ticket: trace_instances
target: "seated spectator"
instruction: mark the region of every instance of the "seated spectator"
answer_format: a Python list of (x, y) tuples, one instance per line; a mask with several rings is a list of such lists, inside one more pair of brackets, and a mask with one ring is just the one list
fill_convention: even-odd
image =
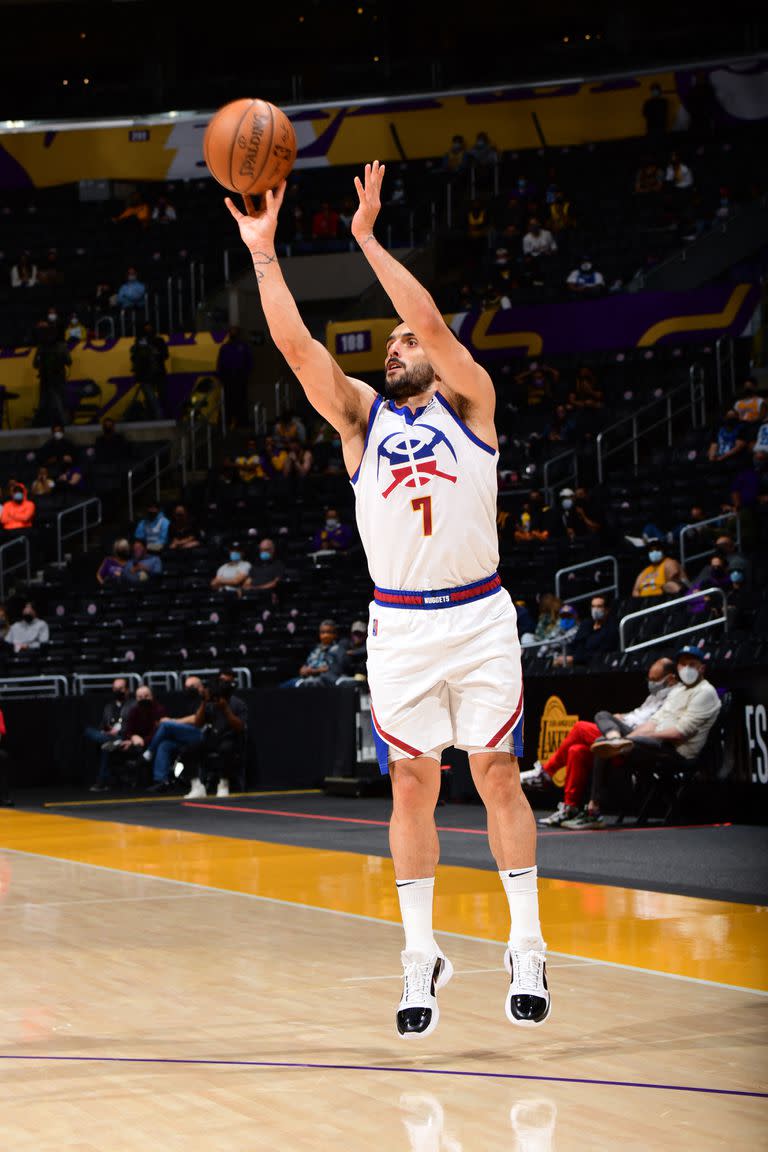
[(113, 417), (105, 416), (101, 422), (101, 432), (94, 440), (93, 446), (95, 459), (98, 464), (110, 463), (114, 465), (125, 458), (128, 454), (129, 449), (127, 440), (123, 434), (117, 430)]
[(140, 280), (137, 270), (133, 267), (129, 267), (126, 274), (126, 278), (118, 289), (114, 301), (116, 306), (122, 309), (135, 309), (143, 306), (146, 296), (146, 285)]
[(256, 436), (250, 436), (247, 440), (243, 452), (235, 458), (234, 463), (237, 475), (241, 482), (247, 486), (259, 481), (264, 481), (270, 478), (271, 472), (264, 453), (259, 450)]
[(130, 558), (131, 553), (130, 544), (127, 538), (119, 538), (114, 541), (112, 552), (102, 560), (96, 572), (96, 580), (100, 586), (111, 585), (122, 583), (124, 569)]
[(250, 576), (252, 565), (244, 556), (241, 544), (237, 542), (233, 542), (230, 547), (227, 561), (219, 566), (210, 583), (211, 588), (228, 594), (241, 596), (243, 591), (250, 587)]
[(748, 558), (738, 550), (736, 541), (727, 532), (717, 536), (715, 543), (715, 554), (724, 561), (729, 573), (738, 568), (744, 572), (744, 578), (748, 580), (751, 575), (751, 564)]
[(583, 298), (596, 297), (603, 294), (606, 286), (603, 274), (594, 267), (591, 259), (583, 259), (578, 268), (573, 269), (567, 277), (566, 284), (569, 294)]
[(83, 469), (71, 454), (67, 454), (62, 459), (61, 468), (56, 477), (55, 481), (56, 491), (67, 497), (83, 493), (87, 488), (86, 478)]
[(462, 134), (454, 134), (449, 148), (442, 158), (442, 171), (451, 176), (463, 171), (467, 168), (469, 160), (465, 138)]
[(474, 165), (482, 167), (489, 166), (496, 164), (498, 160), (498, 153), (496, 148), (491, 142), (487, 132), (481, 130), (477, 132), (474, 144), (468, 151), (468, 159)]
[(185, 505), (179, 503), (174, 509), (170, 520), (167, 539), (168, 547), (172, 550), (185, 550), (199, 547), (202, 542), (202, 533), (198, 528), (194, 519), (190, 514)]
[(561, 631), (559, 620), (562, 605), (559, 598), (552, 593), (546, 592), (539, 597), (539, 610), (534, 633), (534, 642), (538, 644), (547, 641), (560, 639)]
[(16, 263), (12, 265), (10, 272), (10, 282), (12, 288), (35, 288), (38, 284), (38, 270), (29, 251), (22, 251), (19, 256)]
[(177, 222), (177, 213), (175, 208), (166, 196), (161, 195), (157, 199), (151, 213), (151, 220), (153, 224), (171, 224)]
[(326, 509), (324, 526), (315, 532), (312, 542), (312, 546), (315, 551), (332, 552), (342, 552), (348, 550), (352, 543), (354, 538), (353, 529), (350, 525), (341, 521), (336, 508), (330, 507)]
[(322, 621), (319, 627), (319, 642), (310, 651), (304, 664), (300, 667), (298, 676), (283, 681), (279, 686), (283, 688), (322, 686), (334, 686), (338, 677), (341, 673), (341, 655), (338, 644), (338, 629), (335, 621), (328, 619)]
[[(554, 781), (565, 768), (564, 797), (553, 813), (539, 820), (539, 824), (546, 827), (557, 827), (577, 819), (584, 801), (596, 754), (594, 746), (604, 743), (606, 734), (616, 732), (625, 735), (637, 728), (657, 712), (677, 682), (675, 662), (668, 658), (654, 660), (648, 670), (648, 694), (639, 706), (626, 713), (597, 712), (593, 722), (580, 720), (573, 726), (566, 737), (544, 763), (536, 759), (533, 769), (519, 773), (521, 782), (525, 787), (540, 788)], [(601, 823), (599, 816), (593, 815), (593, 827)]]
[(556, 387), (560, 378), (559, 370), (545, 363), (534, 361), (529, 364), (528, 369), (516, 375), (514, 379), (517, 386), (514, 396), (515, 402), (522, 407), (556, 402)]
[(0, 527), (7, 531), (25, 530), (33, 527), (36, 511), (36, 504), (28, 498), (25, 485), (17, 481), (12, 484), (10, 499), (3, 504), (0, 513)]
[(281, 560), (276, 559), (274, 542), (270, 538), (265, 538), (260, 541), (258, 559), (250, 568), (248, 588), (254, 591), (274, 591), (278, 586), (284, 575), (284, 566)]
[(683, 161), (678, 151), (672, 151), (664, 176), (665, 182), (675, 191), (686, 191), (693, 187), (694, 182), (691, 170)]
[(212, 682), (204, 686), (194, 724), (203, 734), (203, 739), (198, 745), (193, 745), (185, 755), (185, 766), (190, 771), (190, 787), (185, 799), (200, 799), (207, 795), (207, 786), (212, 784), (207, 759), (209, 753), (215, 753), (217, 762), (216, 783), (216, 797), (230, 796), (230, 782), (236, 775), (243, 776), (245, 767), (242, 761), (245, 743), (248, 713), (245, 701), (234, 693), (235, 677), (231, 670), (225, 669)]
[(658, 710), (627, 733), (622, 733), (618, 724), (607, 728), (600, 743), (594, 765), (591, 797), (584, 822), (569, 827), (599, 827), (601, 823), (600, 809), (605, 758), (628, 757), (631, 770), (646, 766), (653, 769), (660, 758), (670, 766), (684, 769), (696, 760), (720, 711), (721, 702), (716, 689), (706, 678), (706, 655), (696, 645), (685, 645), (677, 652), (676, 665), (678, 683), (674, 685)]
[(367, 624), (363, 621), (354, 621), (350, 627), (349, 635), (341, 639), (338, 643), (339, 662), (340, 672), (336, 684), (364, 681), (367, 677)]
[(138, 521), (134, 534), (134, 539), (142, 541), (146, 546), (147, 551), (154, 554), (162, 552), (168, 541), (170, 523), (156, 501), (152, 501), (147, 504), (144, 516)]
[(665, 594), (676, 595), (684, 591), (690, 582), (688, 577), (678, 560), (666, 554), (666, 545), (662, 539), (652, 538), (647, 541), (649, 564), (640, 571), (635, 580), (631, 595), (637, 598), (657, 597)]
[(736, 413), (740, 422), (744, 425), (758, 425), (768, 417), (768, 401), (765, 396), (759, 393), (757, 380), (753, 377), (747, 377), (744, 382), (740, 393), (733, 405), (733, 409)]
[(65, 456), (75, 457), (77, 451), (77, 447), (72, 439), (65, 435), (64, 426), (60, 423), (51, 425), (51, 437), (41, 445), (36, 454), (38, 464), (43, 465), (50, 469), (60, 469)]
[(27, 651), (39, 649), (43, 644), (48, 644), (50, 637), (48, 624), (38, 617), (34, 602), (29, 601), (24, 604), (22, 611), (21, 619), (16, 621), (7, 631), (4, 637), (5, 643), (11, 646), (16, 654)]
[(553, 668), (580, 666), (587, 666), (593, 656), (617, 651), (619, 647), (619, 633), (615, 614), (611, 611), (606, 595), (596, 594), (591, 598), (590, 609), (590, 617), (581, 622), (571, 643), (567, 654), (555, 653), (552, 659)]
[(722, 464), (741, 455), (747, 443), (743, 428), (735, 408), (727, 410), (721, 423), (714, 429), (708, 452), (708, 460), (713, 463)]
[(163, 571), (162, 561), (158, 555), (148, 553), (144, 540), (134, 539), (131, 548), (131, 558), (123, 565), (122, 580), (129, 585), (138, 585), (161, 576)]
[(564, 404), (558, 404), (544, 427), (543, 438), (549, 444), (572, 443), (575, 437), (576, 427), (574, 420)]
[(529, 497), (523, 503), (519, 514), (515, 522), (514, 533), (515, 541), (522, 542), (532, 540), (543, 541), (549, 538), (550, 532), (547, 522), (549, 508), (544, 503), (540, 492), (535, 490), (530, 492)]
[(298, 439), (294, 438), (287, 441), (288, 457), (288, 472), (298, 484), (302, 484), (311, 473), (314, 461), (312, 450)]
[[(191, 711), (187, 714), (175, 720), (163, 720), (156, 729), (144, 752), (144, 759), (153, 764), (153, 783), (149, 790), (154, 793), (168, 791), (172, 783), (171, 774), (173, 763), (182, 752), (190, 760), (203, 749), (208, 735), (207, 726), (215, 723), (215, 715), (211, 706), (216, 707), (220, 702), (218, 697), (213, 702), (211, 689), (198, 676), (190, 676), (185, 679), (184, 688)], [(245, 708), (242, 700), (235, 704), (230, 700), (229, 712), (240, 713), (240, 705)], [(216, 709), (220, 716), (224, 713), (224, 707)]]
[(584, 502), (577, 505), (575, 491), (569, 487), (560, 490), (558, 497), (558, 507), (550, 509), (547, 519), (547, 524), (551, 538), (572, 540), (578, 538), (584, 538), (593, 534), (593, 528), (589, 526), (597, 523), (589, 519)]
[(136, 690), (135, 703), (127, 710), (121, 732), (111, 751), (138, 754), (150, 746), (153, 737), (165, 713), (164, 708), (154, 698), (151, 687), (142, 684)]
[(56, 486), (54, 481), (49, 474), (47, 466), (40, 466), (30, 489), (32, 495), (38, 497), (43, 497), (51, 495)]
[(596, 377), (589, 365), (580, 365), (576, 374), (575, 384), (568, 397), (568, 403), (571, 408), (582, 409), (599, 409), (603, 407), (603, 392), (596, 385)]
[(95, 793), (109, 789), (111, 775), (110, 752), (117, 749), (127, 714), (133, 703), (130, 697), (127, 680), (123, 677), (117, 677), (113, 680), (111, 697), (104, 706), (99, 726), (87, 726), (84, 732), (84, 738), (87, 743), (96, 745), (99, 749), (99, 764), (97, 778), (89, 790)]
[(68, 322), (65, 328), (64, 337), (66, 341), (73, 341), (78, 342), (87, 340), (88, 334), (88, 328), (75, 312), (70, 314)]

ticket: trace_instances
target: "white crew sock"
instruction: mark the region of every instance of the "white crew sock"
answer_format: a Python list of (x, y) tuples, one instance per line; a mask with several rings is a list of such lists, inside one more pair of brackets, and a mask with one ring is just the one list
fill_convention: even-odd
[(537, 939), (541, 940), (541, 928), (539, 918), (537, 880), (537, 866), (524, 869), (506, 869), (498, 871), (509, 902), (511, 923), (509, 940), (511, 944), (525, 940)]
[(405, 935), (405, 951), (422, 953), (429, 956), (437, 949), (433, 937), (432, 914), (434, 887), (434, 877), (397, 881), (397, 889)]

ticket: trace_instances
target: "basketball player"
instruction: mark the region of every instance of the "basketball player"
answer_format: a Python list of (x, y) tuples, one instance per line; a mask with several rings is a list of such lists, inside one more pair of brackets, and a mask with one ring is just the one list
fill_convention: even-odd
[(252, 258), (269, 332), (316, 410), (339, 432), (345, 463), (355, 492), (357, 523), (375, 586), (367, 638), (371, 710), (382, 772), (391, 773), (393, 798), (390, 843), (404, 928), (404, 990), (396, 1013), (397, 1032), (405, 1039), (429, 1036), (439, 1021), (437, 991), (449, 981), (454, 969), (433, 938), (432, 901), (439, 846), (434, 817), (439, 792), (441, 752), (451, 745), (467, 750), (473, 779), (487, 811), (489, 842), (510, 904), (511, 930), (503, 961), (510, 976), (504, 1011), (512, 1023), (530, 1027), (543, 1023), (551, 1010), (538, 909), (535, 820), (520, 785), (517, 757), (522, 753), (523, 699), (516, 611), (499, 578), (496, 509), (498, 456), (492, 380), (445, 324), (430, 294), (376, 239), (372, 230), (380, 210), (384, 165), (366, 164), (363, 182), (354, 178), (359, 200), (351, 231), (401, 319), (386, 342), (384, 398), (362, 381), (346, 376), (324, 346), (310, 336), (277, 263), (274, 238), (285, 185), (266, 193), (261, 212), (246, 198), (247, 216), (226, 200)]

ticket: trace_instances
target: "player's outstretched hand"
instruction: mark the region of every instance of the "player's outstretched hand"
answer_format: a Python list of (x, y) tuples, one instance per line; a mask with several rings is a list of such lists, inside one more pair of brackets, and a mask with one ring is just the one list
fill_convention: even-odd
[(275, 190), (267, 190), (260, 198), (261, 206), (257, 207), (252, 196), (243, 194), (243, 200), (246, 211), (242, 213), (230, 196), (225, 198), (225, 204), (238, 225), (242, 240), (251, 252), (268, 245), (274, 247), (274, 239), (277, 223), (278, 213), (284, 197), (287, 181), (283, 181)]
[(354, 178), (355, 187), (359, 198), (359, 206), (351, 222), (351, 232), (361, 246), (372, 234), (373, 227), (381, 207), (381, 189), (386, 167), (375, 161), (365, 165), (363, 183), (358, 176)]

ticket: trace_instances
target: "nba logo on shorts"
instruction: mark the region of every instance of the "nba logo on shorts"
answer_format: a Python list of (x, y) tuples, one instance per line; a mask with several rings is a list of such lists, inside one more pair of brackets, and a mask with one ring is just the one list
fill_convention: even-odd
[(372, 621), (372, 635), (375, 636), (378, 634), (378, 619), (375, 617)]

